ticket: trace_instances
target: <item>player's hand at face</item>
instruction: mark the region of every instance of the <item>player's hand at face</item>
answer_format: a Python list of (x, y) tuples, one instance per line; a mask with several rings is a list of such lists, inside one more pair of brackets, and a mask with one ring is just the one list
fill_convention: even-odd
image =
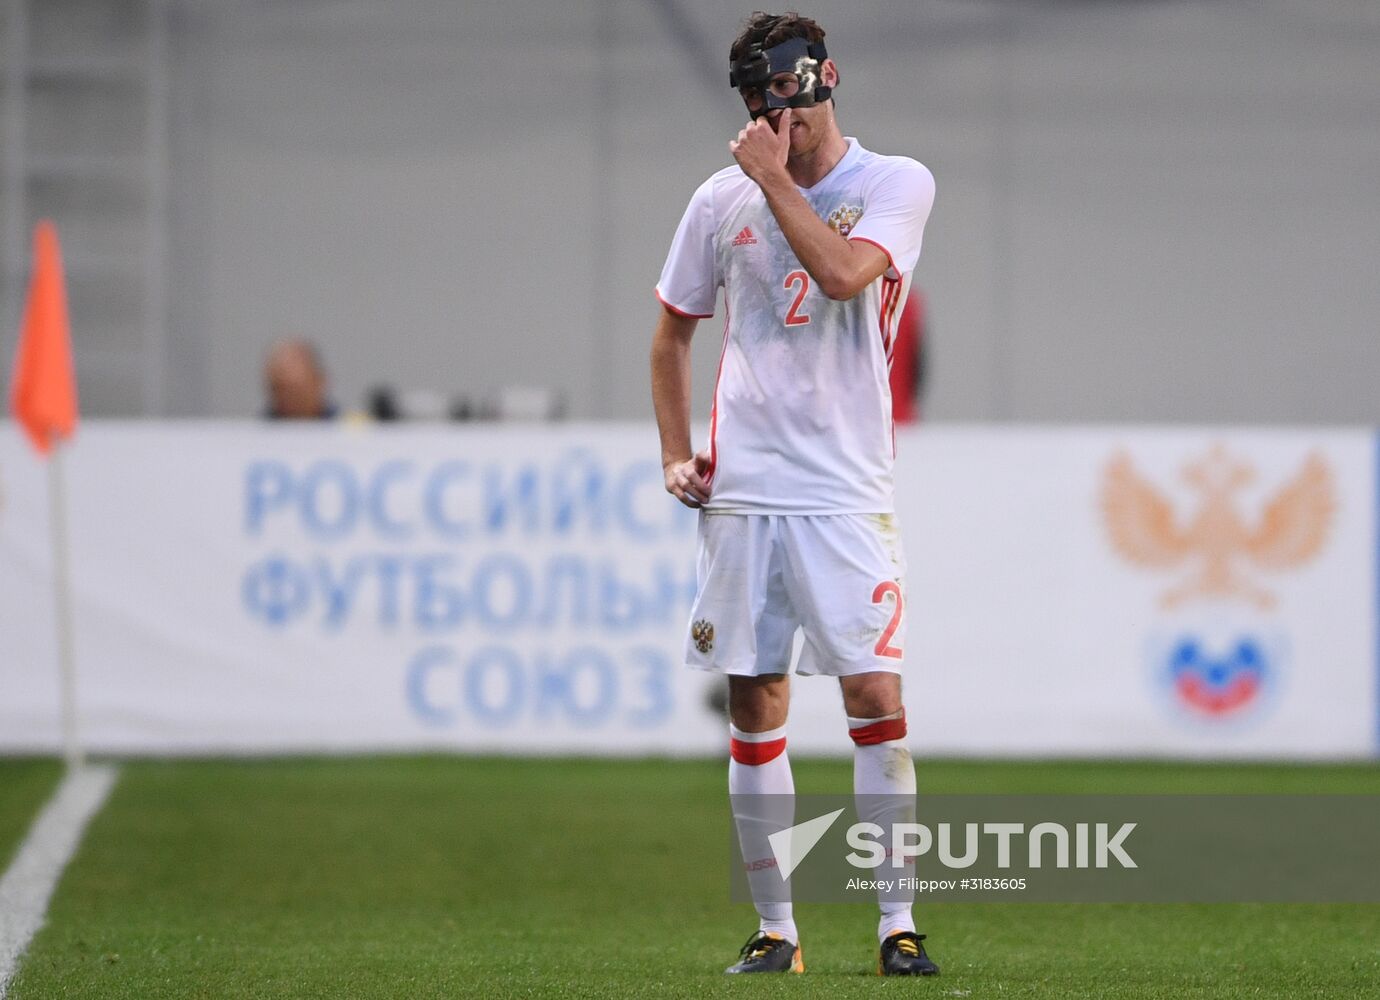
[(699, 508), (709, 499), (710, 489), (703, 477), (709, 466), (709, 452), (701, 451), (688, 460), (670, 463), (664, 468), (666, 490), (689, 508)]
[(735, 159), (748, 177), (760, 184), (773, 177), (787, 174), (786, 165), (790, 147), (791, 108), (781, 110), (775, 130), (768, 117), (764, 116), (748, 123), (729, 145)]

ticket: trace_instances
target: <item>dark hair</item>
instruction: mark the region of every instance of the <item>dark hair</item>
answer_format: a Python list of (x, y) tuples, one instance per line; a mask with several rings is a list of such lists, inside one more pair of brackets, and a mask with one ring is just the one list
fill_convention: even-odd
[(814, 20), (793, 12), (777, 15), (756, 11), (745, 22), (742, 30), (730, 47), (730, 62), (736, 62), (754, 42), (764, 48), (770, 48), (784, 41), (799, 37), (813, 43), (824, 41), (825, 33), (822, 27)]

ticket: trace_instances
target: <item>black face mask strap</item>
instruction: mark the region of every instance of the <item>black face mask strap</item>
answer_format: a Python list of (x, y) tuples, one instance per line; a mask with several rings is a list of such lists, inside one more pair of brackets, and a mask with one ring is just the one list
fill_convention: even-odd
[[(822, 82), (822, 67), (828, 56), (824, 43), (822, 41), (817, 43), (810, 43), (807, 50), (809, 56), (817, 62), (820, 70), (820, 78)], [(826, 86), (821, 83), (814, 89), (814, 103), (820, 103), (829, 99), (832, 93), (832, 87)]]

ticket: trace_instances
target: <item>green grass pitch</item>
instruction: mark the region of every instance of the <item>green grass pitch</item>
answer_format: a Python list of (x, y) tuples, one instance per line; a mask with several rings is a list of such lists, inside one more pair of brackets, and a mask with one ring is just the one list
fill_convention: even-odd
[[(756, 923), (750, 906), (727, 903), (725, 766), (719, 761), (510, 760), (432, 757), (270, 761), (127, 762), (109, 803), (92, 823), (10, 988), (12, 998), (515, 997), (836, 997), (913, 995), (939, 998), (1380, 997), (1380, 905), (1171, 905), (921, 904), (916, 915), (944, 975), (932, 980), (880, 980), (875, 973), (875, 912), (866, 906), (799, 905), (806, 975), (730, 979), (721, 973)], [(919, 762), (921, 792), (1380, 792), (1380, 767)], [(8, 857), (58, 773), (51, 762), (0, 761), (0, 854)], [(795, 761), (799, 791), (841, 791), (850, 786), (848, 761)]]

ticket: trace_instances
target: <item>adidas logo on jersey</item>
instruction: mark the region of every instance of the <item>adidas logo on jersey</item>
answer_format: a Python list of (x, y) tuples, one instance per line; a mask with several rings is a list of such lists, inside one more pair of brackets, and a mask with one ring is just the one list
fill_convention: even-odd
[(740, 246), (744, 245), (757, 244), (758, 240), (752, 232), (750, 226), (745, 226), (732, 241), (732, 246)]

